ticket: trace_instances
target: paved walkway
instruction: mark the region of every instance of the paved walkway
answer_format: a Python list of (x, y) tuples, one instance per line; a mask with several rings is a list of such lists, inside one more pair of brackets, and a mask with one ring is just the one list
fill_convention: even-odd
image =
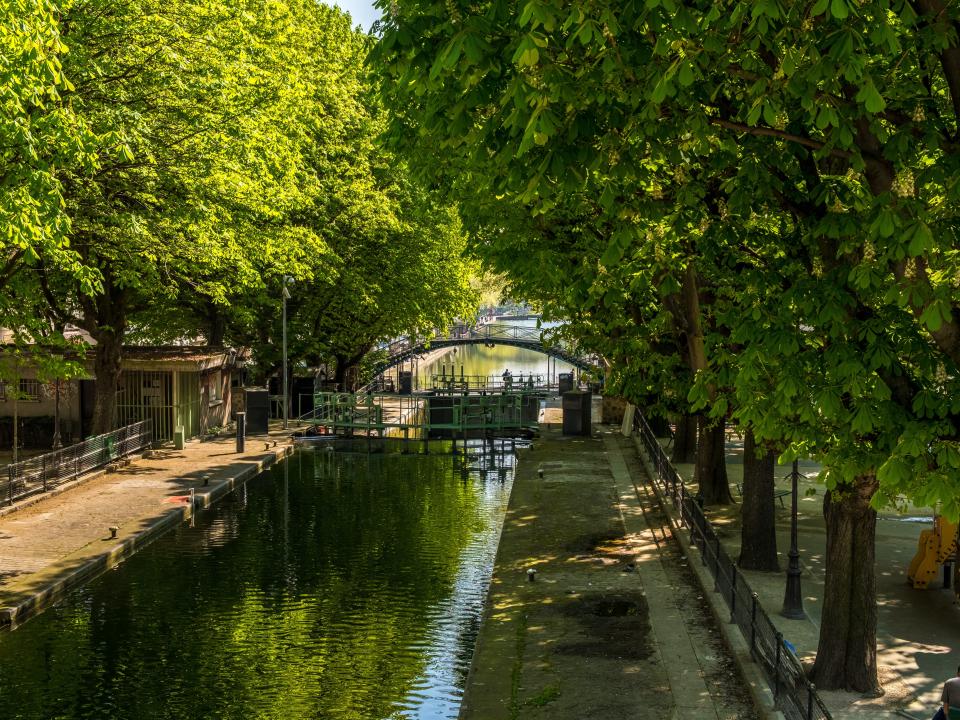
[[(0, 625), (15, 623), (57, 598), (63, 591), (110, 567), (159, 534), (189, 516), (192, 511), (190, 492), (195, 492), (194, 503), (203, 506), (254, 475), (290, 449), (285, 434), (274, 434), (266, 438), (247, 438), (245, 454), (236, 454), (234, 438), (188, 442), (183, 450), (165, 449), (152, 452), (150, 459), (138, 459), (116, 471), (92, 476), (53, 496), (42, 497), (21, 510), (0, 516)], [(116, 539), (110, 536), (111, 525), (119, 528)]]
[[(929, 590), (915, 590), (907, 584), (906, 570), (916, 550), (920, 531), (932, 527), (932, 510), (910, 508), (903, 515), (890, 510), (881, 513), (877, 528), (876, 565), (878, 604), (878, 665), (885, 694), (879, 698), (865, 698), (856, 694), (840, 692), (820, 692), (836, 720), (867, 717), (894, 720), (912, 717), (927, 720), (937, 709), (943, 681), (955, 675), (960, 659), (960, 612), (951, 590), (944, 590), (939, 580), (932, 583)], [(807, 620), (790, 620), (779, 615), (783, 600), (785, 573), (744, 572), (772, 619), (803, 660), (812, 661), (817, 650), (824, 575), (825, 530), (822, 513), (824, 486), (816, 482), (817, 466), (805, 462), (800, 469), (810, 478), (800, 483), (799, 522), (799, 548), (803, 570), (802, 585)], [(730, 508), (708, 510), (731, 557), (739, 555), (740, 529), (737, 504)], [(783, 506), (776, 504), (778, 540), (782, 569), (786, 569), (786, 554), (790, 546), (790, 504), (788, 496)], [(742, 446), (731, 439), (727, 452), (727, 471), (736, 498), (736, 485), (742, 478)], [(692, 478), (692, 465), (678, 465), (678, 470), (688, 479)], [(790, 467), (777, 467), (777, 478), (785, 477)], [(777, 489), (787, 489), (787, 481), (778, 479)]]
[[(654, 505), (630, 441), (605, 430), (604, 438), (562, 438), (557, 430), (544, 430), (534, 449), (521, 455), (500, 543), (490, 593), (461, 712), (461, 720), (538, 719), (555, 720), (673, 718), (747, 719), (756, 717), (747, 688), (739, 676), (691, 570), (685, 564)], [(534, 582), (528, 581), (529, 570), (536, 570)]]

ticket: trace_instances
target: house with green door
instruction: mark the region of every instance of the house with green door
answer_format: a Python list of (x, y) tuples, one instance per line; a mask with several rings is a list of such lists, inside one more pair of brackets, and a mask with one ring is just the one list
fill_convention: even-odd
[[(244, 363), (241, 354), (231, 348), (183, 346), (128, 346), (123, 348), (122, 369), (117, 390), (117, 426), (123, 426), (149, 418), (153, 420), (155, 440), (171, 440), (177, 427), (182, 427), (186, 438), (195, 437), (230, 423), (231, 393), (234, 379)], [(92, 418), (92, 395), (95, 385), (88, 388), (89, 403), (81, 403)], [(85, 396), (81, 389), (81, 402)], [(95, 383), (96, 378), (86, 382)]]

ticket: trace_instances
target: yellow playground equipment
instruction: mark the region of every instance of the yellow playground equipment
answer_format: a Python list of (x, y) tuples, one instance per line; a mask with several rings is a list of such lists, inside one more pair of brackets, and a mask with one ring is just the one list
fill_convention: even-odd
[(958, 524), (949, 521), (940, 515), (935, 517), (933, 529), (922, 531), (919, 538), (917, 552), (910, 564), (908, 571), (908, 577), (909, 581), (915, 589), (926, 589), (930, 581), (936, 576), (941, 565), (953, 556), (956, 551)]

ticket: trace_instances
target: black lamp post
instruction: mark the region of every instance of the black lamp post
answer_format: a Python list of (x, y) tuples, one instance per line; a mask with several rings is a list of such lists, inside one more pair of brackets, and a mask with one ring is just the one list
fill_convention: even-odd
[(293, 282), (293, 278), (287, 275), (283, 275), (282, 280), (282, 344), (283, 366), (282, 384), (283, 402), (283, 429), (287, 431), (289, 422), (289, 405), (288, 378), (287, 349), (287, 301), (292, 297), (287, 286)]
[(60, 415), (60, 380), (58, 377), (55, 381), (55, 406), (54, 429), (52, 441), (52, 449), (57, 450), (61, 448)]
[(785, 617), (792, 619), (802, 619), (806, 617), (803, 608), (801, 585), (801, 572), (799, 562), (798, 539), (798, 479), (799, 475), (798, 461), (794, 459), (791, 473), (792, 489), (791, 524), (791, 545), (788, 555), (788, 564), (785, 593), (781, 614)]

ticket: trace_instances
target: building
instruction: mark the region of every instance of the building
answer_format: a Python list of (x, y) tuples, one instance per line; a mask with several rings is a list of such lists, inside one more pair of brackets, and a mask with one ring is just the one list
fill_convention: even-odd
[[(245, 357), (231, 348), (183, 346), (125, 346), (122, 355), (121, 373), (116, 390), (117, 408), (116, 426), (122, 426), (149, 418), (153, 420), (155, 440), (172, 440), (175, 428), (182, 427), (187, 438), (200, 436), (231, 421), (231, 393)], [(59, 413), (62, 444), (74, 442), (90, 435), (97, 381), (92, 375), (92, 361), (88, 355), (85, 364), (89, 377), (55, 383), (39, 380), (36, 368), (22, 362), (16, 373), (16, 380), (9, 380), (0, 382), (0, 447), (12, 447), (13, 416), (18, 418), (19, 443), (24, 447), (48, 447), (52, 444), (54, 417)], [(12, 381), (17, 383), (17, 394), (10, 391)]]
[[(122, 356), (122, 370), (117, 392), (117, 426), (126, 425), (149, 418), (153, 420), (155, 440), (172, 440), (175, 427), (183, 427), (186, 438), (195, 437), (229, 424), (231, 417), (231, 391), (234, 376), (244, 361), (236, 351), (228, 348), (177, 346), (125, 347)], [(95, 380), (81, 381), (81, 413), (87, 412), (87, 422), (91, 416)]]

